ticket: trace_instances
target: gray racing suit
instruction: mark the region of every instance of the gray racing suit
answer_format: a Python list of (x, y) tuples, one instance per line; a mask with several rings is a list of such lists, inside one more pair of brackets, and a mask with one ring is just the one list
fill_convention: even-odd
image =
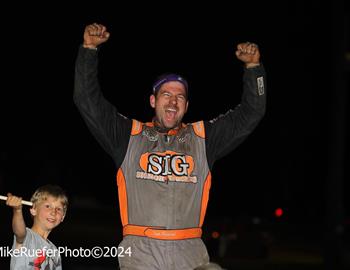
[(175, 269), (188, 270), (209, 263), (209, 257), (205, 246), (201, 238), (201, 229), (205, 216), (211, 183), (211, 170), (215, 161), (227, 154), (240, 144), (255, 128), (265, 113), (265, 75), (263, 65), (244, 70), (243, 83), (243, 92), (241, 102), (236, 108), (210, 121), (201, 121), (185, 124), (178, 128), (166, 131), (162, 130), (153, 122), (142, 123), (136, 120), (127, 118), (120, 114), (115, 107), (104, 98), (99, 85), (97, 76), (98, 68), (98, 51), (87, 49), (80, 47), (76, 63), (74, 101), (91, 132), (105, 150), (113, 159), (117, 168), (117, 180), (120, 212), (123, 229), (123, 240), (118, 247), (130, 251), (119, 259), (120, 269), (152, 269), (171, 270)]

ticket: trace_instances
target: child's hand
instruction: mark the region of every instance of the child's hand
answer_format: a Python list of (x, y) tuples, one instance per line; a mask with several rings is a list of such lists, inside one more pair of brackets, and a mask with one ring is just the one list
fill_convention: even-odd
[(8, 197), (6, 203), (7, 205), (11, 207), (15, 210), (21, 210), (22, 208), (22, 198), (20, 197), (15, 196), (10, 193), (8, 193), (7, 196)]

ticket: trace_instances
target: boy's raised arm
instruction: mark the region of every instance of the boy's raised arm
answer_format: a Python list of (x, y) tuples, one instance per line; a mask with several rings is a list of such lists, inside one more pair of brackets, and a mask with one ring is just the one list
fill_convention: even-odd
[(13, 233), (15, 234), (16, 238), (16, 248), (20, 248), (23, 243), (24, 240), (26, 235), (26, 227), (22, 212), (22, 199), (23, 198), (14, 196), (10, 193), (7, 194), (8, 197), (6, 203), (9, 206), (13, 208), (13, 214), (12, 225)]

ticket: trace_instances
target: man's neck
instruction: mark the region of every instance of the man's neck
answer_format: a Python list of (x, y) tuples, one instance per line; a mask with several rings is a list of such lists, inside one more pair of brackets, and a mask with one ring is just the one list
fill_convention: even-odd
[(170, 128), (168, 128), (164, 126), (154, 117), (152, 121), (154, 124), (155, 129), (160, 133), (167, 133), (171, 130), (176, 130), (180, 129), (181, 125), (180, 123), (178, 126)]

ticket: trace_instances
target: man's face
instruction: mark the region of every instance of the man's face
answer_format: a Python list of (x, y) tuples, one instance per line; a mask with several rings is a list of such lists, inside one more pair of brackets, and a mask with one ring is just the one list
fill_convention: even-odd
[(179, 82), (175, 81), (171, 81), (163, 84), (156, 95), (157, 96), (151, 95), (150, 100), (151, 107), (155, 109), (156, 117), (161, 127), (170, 128), (174, 128), (179, 126), (185, 113), (186, 113), (188, 107), (188, 103), (186, 95), (186, 90), (183, 84)]

